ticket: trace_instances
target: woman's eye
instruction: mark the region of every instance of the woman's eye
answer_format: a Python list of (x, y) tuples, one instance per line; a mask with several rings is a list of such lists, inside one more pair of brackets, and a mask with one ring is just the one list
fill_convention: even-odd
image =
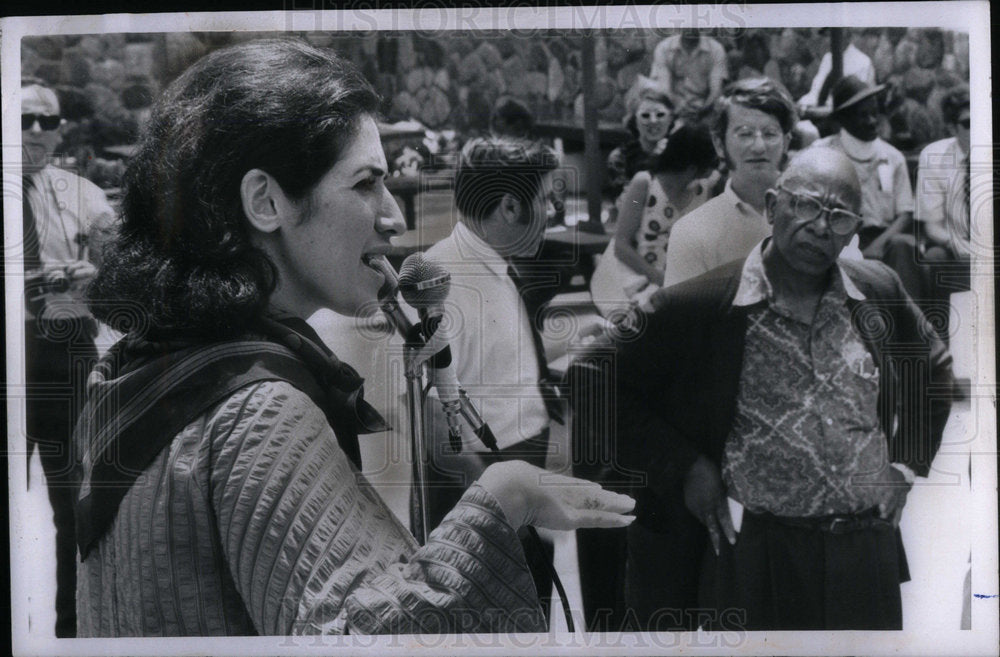
[(378, 181), (378, 177), (374, 175), (371, 175), (359, 181), (355, 186), (357, 188), (371, 188), (375, 186)]

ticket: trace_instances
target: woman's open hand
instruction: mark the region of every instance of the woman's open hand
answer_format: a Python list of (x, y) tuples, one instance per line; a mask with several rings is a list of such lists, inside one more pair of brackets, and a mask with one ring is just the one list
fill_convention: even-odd
[(508, 521), (515, 529), (525, 525), (558, 530), (571, 530), (579, 528), (601, 528), (624, 527), (634, 521), (634, 516), (625, 515), (634, 509), (635, 501), (631, 497), (605, 490), (598, 484), (585, 480), (552, 473), (524, 462), (516, 460), (490, 465), (480, 478), (479, 483), (493, 495), (503, 509)]

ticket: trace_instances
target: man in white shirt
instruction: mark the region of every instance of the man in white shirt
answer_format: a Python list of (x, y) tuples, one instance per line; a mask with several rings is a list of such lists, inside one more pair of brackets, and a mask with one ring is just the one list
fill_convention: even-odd
[(50, 164), (62, 140), (62, 121), (58, 99), (53, 90), (34, 82), (22, 85), (23, 220), (26, 317), (25, 326), (27, 440), (29, 457), (36, 447), (45, 473), (56, 532), (57, 570), (56, 612), (56, 637), (76, 637), (76, 555), (73, 488), (74, 456), (70, 448), (70, 438), (82, 398), (85, 378), (98, 358), (94, 340), (97, 325), (83, 301), (83, 290), (95, 274), (101, 229), (108, 226), (115, 216), (102, 190), (88, 180)]
[(853, 164), (862, 186), (861, 214), (864, 224), (858, 232), (863, 257), (882, 260), (896, 271), (910, 295), (915, 298), (921, 298), (921, 275), (915, 259), (915, 241), (910, 233), (914, 206), (913, 195), (905, 157), (895, 148), (878, 137), (879, 109), (879, 94), (885, 89), (884, 85), (873, 86), (853, 76), (847, 76), (835, 83), (832, 92), (834, 106), (833, 117), (841, 125), (840, 132), (814, 142), (813, 148), (829, 147), (844, 153)]
[(697, 30), (687, 30), (680, 34), (669, 37), (660, 42), (654, 50), (650, 76), (666, 89), (679, 115), (685, 118), (695, 119), (702, 109), (710, 107), (721, 92), (727, 73), (725, 49), (715, 40), (708, 36), (700, 35)]
[(916, 217), (924, 242), (924, 259), (930, 266), (929, 276), (925, 283), (925, 296), (930, 300), (938, 301), (946, 298), (950, 292), (968, 288), (971, 246), (969, 158), (970, 146), (970, 113), (968, 88), (963, 85), (950, 90), (942, 99), (941, 106), (942, 114), (956, 136), (931, 143), (921, 151), (917, 178)]
[[(555, 284), (527, 262), (539, 253), (548, 217), (555, 212), (551, 202), (552, 173), (559, 164), (555, 153), (539, 143), (500, 137), (473, 139), (462, 149), (455, 177), (455, 199), (460, 218), (449, 236), (426, 251), (426, 257), (444, 267), (451, 275), (450, 292), (445, 303), (443, 325), (450, 327), (450, 344), (456, 375), (494, 434), (503, 457), (516, 458), (544, 467), (549, 440), (550, 408), (555, 415), (554, 389), (548, 386), (546, 360), (540, 337), (542, 319), (534, 302), (534, 292)], [(489, 452), (465, 426), (461, 451), (455, 454), (449, 444), (446, 421), (436, 403), (429, 408), (431, 467), (428, 476), (428, 528), (434, 528), (486, 466), (500, 457)], [(544, 606), (549, 593), (541, 588), (550, 586), (542, 556), (533, 553), (527, 544), (529, 562)]]
[[(869, 84), (874, 84), (876, 80), (875, 68), (870, 58), (854, 45), (853, 36), (848, 32), (845, 36), (845, 43), (842, 60), (843, 76), (853, 76)], [(828, 91), (823, 103), (819, 102), (823, 86), (832, 70), (832, 53), (828, 51), (823, 56), (809, 91), (798, 100), (799, 105), (810, 107), (824, 107), (828, 109), (832, 107), (831, 96)]]

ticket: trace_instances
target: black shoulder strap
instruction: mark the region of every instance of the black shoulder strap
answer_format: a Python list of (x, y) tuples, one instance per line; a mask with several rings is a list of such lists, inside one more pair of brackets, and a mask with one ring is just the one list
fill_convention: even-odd
[[(197, 347), (167, 356), (129, 375), (140, 379), (129, 382), (129, 388), (140, 391), (124, 400), (120, 394), (91, 395), (81, 415), (77, 431), (83, 431), (92, 452), (84, 478), (84, 493), (77, 505), (77, 542), (83, 559), (110, 525), (123, 498), (137, 478), (188, 423), (241, 388), (263, 381), (286, 381), (309, 396), (329, 416), (329, 399), (306, 365), (293, 351), (269, 341), (241, 341)], [(360, 468), (360, 451), (356, 432), (335, 425), (337, 440), (350, 459)]]

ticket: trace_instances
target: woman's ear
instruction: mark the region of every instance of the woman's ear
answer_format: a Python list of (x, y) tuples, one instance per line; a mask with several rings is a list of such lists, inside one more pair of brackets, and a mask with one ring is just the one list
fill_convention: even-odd
[(265, 171), (256, 168), (248, 171), (243, 177), (240, 188), (242, 206), (249, 223), (257, 230), (264, 233), (271, 233), (277, 230), (293, 210), (293, 206), (281, 187), (273, 177)]

